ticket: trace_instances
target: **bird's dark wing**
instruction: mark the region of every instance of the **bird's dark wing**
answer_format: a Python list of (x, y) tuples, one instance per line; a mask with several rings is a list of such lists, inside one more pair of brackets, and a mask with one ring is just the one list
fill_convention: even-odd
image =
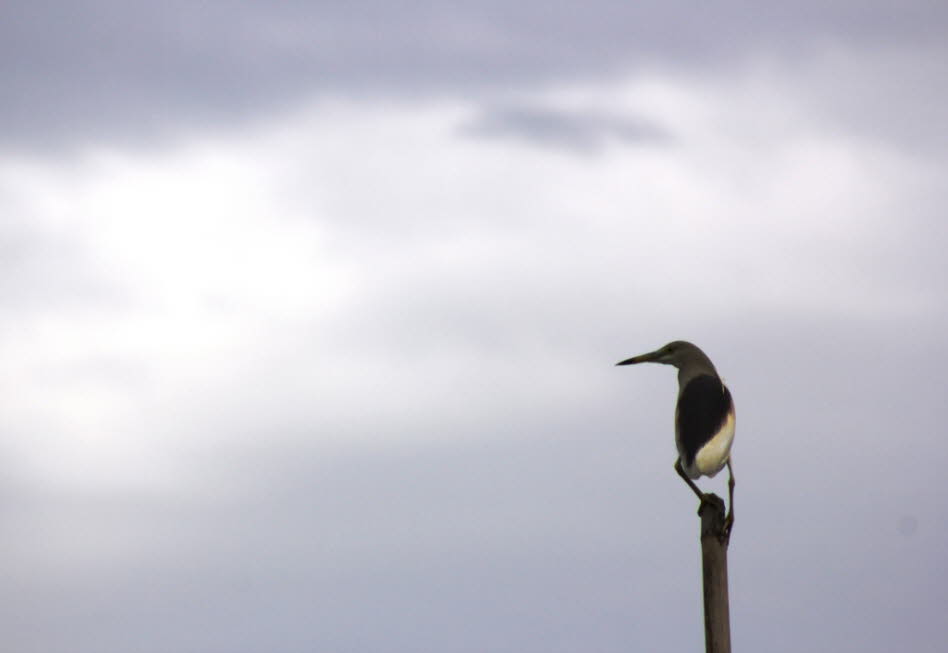
[(676, 412), (676, 434), (682, 450), (685, 465), (691, 465), (700, 448), (711, 439), (725, 422), (732, 405), (730, 392), (717, 376), (701, 375), (690, 380), (685, 386), (679, 396)]

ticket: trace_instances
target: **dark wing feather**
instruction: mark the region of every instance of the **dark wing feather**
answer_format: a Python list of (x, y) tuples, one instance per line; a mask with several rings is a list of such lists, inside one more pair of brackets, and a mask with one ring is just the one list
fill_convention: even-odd
[(690, 380), (680, 394), (677, 405), (676, 416), (676, 429), (679, 442), (683, 450), (684, 465), (691, 465), (701, 447), (715, 434), (725, 421), (731, 406), (731, 394), (718, 377), (710, 375), (700, 375)]

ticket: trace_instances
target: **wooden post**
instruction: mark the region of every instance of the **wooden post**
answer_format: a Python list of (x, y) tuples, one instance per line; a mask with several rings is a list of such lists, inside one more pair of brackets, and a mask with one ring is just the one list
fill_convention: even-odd
[(701, 504), (697, 513), (701, 518), (701, 539), (703, 574), (703, 589), (706, 653), (731, 653), (730, 639), (727, 558), (729, 535), (725, 527), (725, 513), (724, 500), (713, 494), (707, 494)]

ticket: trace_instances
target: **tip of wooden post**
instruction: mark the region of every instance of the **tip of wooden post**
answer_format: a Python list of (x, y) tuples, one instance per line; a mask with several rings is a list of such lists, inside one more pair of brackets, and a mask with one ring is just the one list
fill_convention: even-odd
[(725, 524), (725, 503), (721, 498), (714, 494), (706, 494), (699, 507), (698, 514), (701, 518), (701, 537), (710, 536), (714, 536), (726, 543), (729, 538)]

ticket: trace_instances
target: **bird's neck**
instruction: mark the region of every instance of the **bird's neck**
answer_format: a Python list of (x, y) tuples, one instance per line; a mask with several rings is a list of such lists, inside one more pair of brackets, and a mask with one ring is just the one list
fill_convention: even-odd
[(678, 375), (679, 388), (683, 389), (689, 381), (699, 376), (705, 375), (709, 375), (713, 377), (718, 378), (716, 370), (710, 360), (706, 358), (702, 361), (694, 361), (686, 367), (679, 368)]

